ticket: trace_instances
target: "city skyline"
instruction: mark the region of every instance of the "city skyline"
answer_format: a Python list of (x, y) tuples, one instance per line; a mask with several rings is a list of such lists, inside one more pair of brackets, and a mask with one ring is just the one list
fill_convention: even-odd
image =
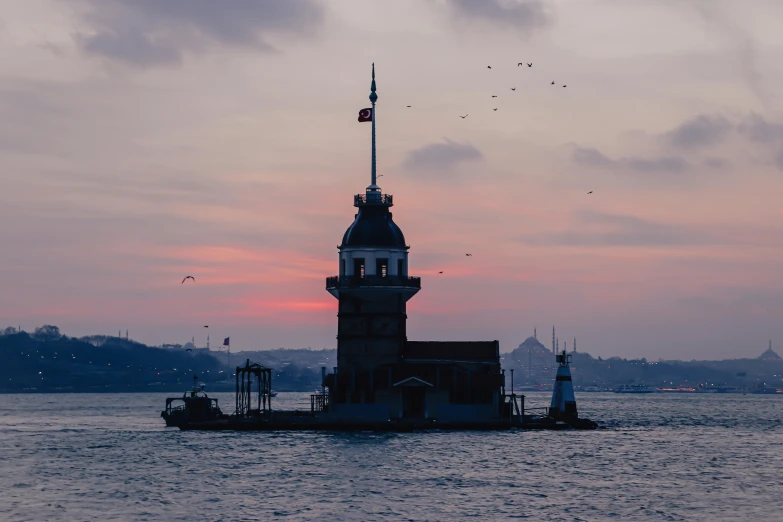
[[(353, 195), (363, 192), (370, 180), (370, 132), (355, 117), (368, 103), (371, 62), (376, 63), (379, 186), (394, 197), (393, 215), (410, 246), (410, 275), (422, 277), (422, 291), (409, 302), (409, 339), (498, 340), (506, 353), (537, 329), (543, 343), (553, 322), (561, 339), (579, 338), (579, 350), (602, 356), (693, 359), (756, 357), (782, 335), (783, 283), (776, 270), (783, 260), (780, 236), (783, 225), (783, 116), (774, 89), (783, 42), (775, 27), (783, 6), (760, 0), (748, 11), (731, 2), (649, 0), (632, 7), (607, 0), (537, 2), (325, 2), (248, 3), (221, 10), (210, 2), (94, 1), (37, 1), (1, 4), (0, 141), (1, 180), (0, 326), (57, 324), (66, 335), (109, 334), (128, 329), (132, 338), (148, 344), (187, 341), (209, 323), (213, 340), (231, 335), (233, 350), (335, 346), (337, 308), (323, 281), (338, 272), (336, 246), (353, 219)], [(197, 281), (179, 284), (186, 274)]]

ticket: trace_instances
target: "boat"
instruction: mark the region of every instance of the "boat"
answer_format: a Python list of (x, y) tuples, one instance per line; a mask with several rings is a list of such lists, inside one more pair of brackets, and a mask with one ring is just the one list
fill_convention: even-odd
[(548, 391), (541, 385), (523, 385), (516, 388), (514, 388), (518, 391)]
[(650, 386), (642, 384), (630, 384), (626, 385), (621, 385), (614, 389), (615, 393), (655, 393), (659, 390)]
[(221, 411), (218, 405), (218, 399), (208, 397), (204, 389), (204, 384), (198, 384), (198, 375), (194, 375), (194, 383), (193, 387), (189, 392), (185, 392), (182, 397), (174, 397), (166, 399), (165, 409), (161, 412), (161, 416), (166, 422), (166, 427), (180, 427), (189, 423), (198, 422), (211, 421), (228, 418), (228, 416)]
[(770, 395), (783, 394), (783, 389), (769, 388), (763, 388), (752, 391), (752, 394), (765, 395)]

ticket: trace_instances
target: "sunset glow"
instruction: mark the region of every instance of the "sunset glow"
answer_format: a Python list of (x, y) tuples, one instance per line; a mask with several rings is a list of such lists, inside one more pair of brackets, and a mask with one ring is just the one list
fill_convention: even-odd
[[(203, 323), (243, 348), (335, 346), (337, 302), (324, 289), (325, 277), (338, 274), (338, 244), (354, 216), (353, 197), (370, 183), (370, 127), (356, 122), (357, 111), (367, 105), (371, 61), (377, 65), (378, 184), (395, 199), (392, 211), (410, 249), (410, 274), (422, 278), (422, 291), (409, 302), (409, 339), (498, 339), (506, 352), (534, 333), (557, 327), (594, 355), (701, 358), (738, 357), (762, 351), (768, 338), (783, 338), (782, 234), (783, 228), (783, 119), (776, 92), (783, 35), (771, 21), (783, 19), (783, 5), (765, 1), (751, 14), (732, 2), (716, 2), (711, 18), (681, 2), (664, 2), (650, 12), (609, 1), (553, 2), (551, 17), (521, 33), (507, 21), (457, 12), (450, 2), (330, 2), (318, 22), (293, 19), (277, 33), (259, 27), (258, 40), (235, 41), (196, 24), (189, 28), (156, 26), (172, 49), (124, 54), (90, 40), (117, 16), (112, 2), (87, 1), (78, 9), (64, 2), (6, 2), (4, 17), (18, 22), (3, 27), (0, 147), (2, 190), (0, 194), (0, 326), (58, 324), (68, 336), (125, 331), (143, 343), (180, 342), (202, 334)], [(754, 45), (751, 59), (736, 49), (746, 39)], [(720, 32), (721, 23), (736, 25), (736, 37)], [(515, 66), (522, 59), (534, 61), (534, 68)], [(665, 38), (649, 27), (667, 27)]]

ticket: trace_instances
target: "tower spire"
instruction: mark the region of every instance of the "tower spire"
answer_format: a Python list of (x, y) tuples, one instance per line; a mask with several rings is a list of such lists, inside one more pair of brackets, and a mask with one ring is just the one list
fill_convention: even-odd
[(371, 188), (375, 189), (377, 177), (376, 174), (376, 112), (375, 105), (378, 97), (376, 93), (376, 87), (374, 65), (373, 61), (372, 68), (371, 92), (369, 96), (372, 106), (372, 118), (371, 122), (372, 128), (372, 148), (371, 171)]

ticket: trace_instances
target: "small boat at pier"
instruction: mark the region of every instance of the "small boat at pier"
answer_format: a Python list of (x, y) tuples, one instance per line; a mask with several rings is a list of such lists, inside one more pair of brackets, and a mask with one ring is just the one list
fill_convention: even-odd
[(165, 409), (161, 413), (161, 417), (165, 420), (168, 427), (180, 427), (193, 423), (227, 419), (228, 415), (222, 413), (218, 405), (218, 399), (208, 397), (204, 389), (204, 384), (198, 384), (198, 376), (194, 374), (194, 384), (190, 392), (185, 392), (182, 397), (174, 397), (166, 399)]

